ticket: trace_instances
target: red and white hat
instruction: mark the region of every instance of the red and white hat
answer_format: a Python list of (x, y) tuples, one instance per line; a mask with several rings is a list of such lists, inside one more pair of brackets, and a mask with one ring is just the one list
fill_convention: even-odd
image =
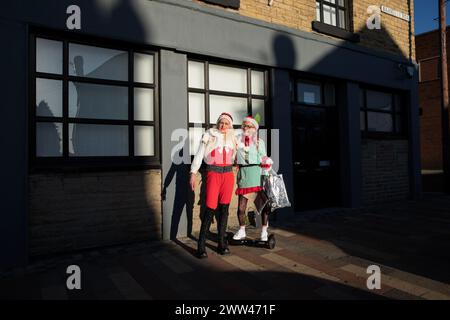
[(251, 116), (248, 116), (243, 119), (243, 122), (248, 122), (252, 124), (256, 129), (257, 130), (259, 129), (259, 125), (257, 121)]
[(223, 112), (223, 114), (222, 112), (217, 120), (217, 124), (218, 122), (219, 124), (220, 120), (225, 119), (229, 121), (232, 126), (233, 124), (233, 119), (231, 115), (229, 113)]

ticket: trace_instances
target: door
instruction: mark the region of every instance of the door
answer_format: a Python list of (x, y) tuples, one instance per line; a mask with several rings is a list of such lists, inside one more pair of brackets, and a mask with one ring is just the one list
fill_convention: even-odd
[(292, 105), (293, 151), (295, 202), (295, 207), (296, 211), (336, 206), (340, 206), (339, 157), (339, 146), (338, 121), (336, 107), (324, 107)]

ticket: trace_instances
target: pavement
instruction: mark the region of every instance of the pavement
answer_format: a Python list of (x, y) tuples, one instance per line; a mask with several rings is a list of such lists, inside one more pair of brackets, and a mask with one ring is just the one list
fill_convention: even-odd
[[(208, 239), (209, 258), (200, 260), (195, 257), (196, 237), (168, 241), (144, 242), (85, 251), (69, 254), (35, 259), (28, 267), (0, 272), (0, 300), (146, 300), (238, 300), (242, 299), (265, 300), (336, 299), (340, 300), (369, 299), (389, 299), (450, 300), (450, 196), (438, 193), (426, 193), (421, 200), (395, 202), (357, 209), (334, 208), (302, 213), (287, 221), (273, 221), (268, 230), (276, 236), (276, 245), (274, 249), (245, 246), (231, 246), (231, 255), (222, 256), (215, 253), (216, 243)], [(66, 284), (69, 276), (66, 272), (69, 265), (78, 265), (81, 271), (81, 290), (68, 290)], [(374, 274), (367, 272), (370, 266), (377, 266), (381, 273), (379, 288), (367, 288), (368, 278)], [(249, 236), (257, 237), (260, 230), (248, 228)], [(215, 233), (215, 225), (210, 232)]]

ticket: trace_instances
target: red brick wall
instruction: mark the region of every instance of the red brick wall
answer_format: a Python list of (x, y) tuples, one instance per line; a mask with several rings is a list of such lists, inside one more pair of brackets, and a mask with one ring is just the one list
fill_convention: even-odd
[[(421, 80), (419, 84), (419, 103), (422, 110), (422, 115), (420, 120), (421, 130), (421, 153), (422, 169), (433, 170), (442, 169), (442, 148), (441, 125), (441, 100), (439, 71), (440, 39), (438, 30), (431, 32), (416, 36), (416, 52), (417, 60), (420, 64)], [(447, 29), (447, 44), (450, 40), (449, 29)], [(450, 56), (450, 49), (448, 54)]]

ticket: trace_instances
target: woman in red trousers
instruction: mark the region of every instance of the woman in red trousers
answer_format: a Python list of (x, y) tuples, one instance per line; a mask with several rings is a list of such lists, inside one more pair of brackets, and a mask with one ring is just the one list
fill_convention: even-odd
[(190, 187), (195, 191), (196, 179), (196, 175), (203, 161), (206, 163), (206, 208), (204, 216), (202, 220), (198, 243), (198, 249), (197, 254), (199, 258), (206, 258), (207, 254), (205, 249), (206, 239), (206, 234), (210, 227), (215, 210), (219, 210), (218, 229), (218, 254), (230, 254), (226, 240), (226, 232), (228, 216), (228, 210), (231, 200), (234, 182), (234, 177), (232, 168), (236, 154), (236, 140), (233, 128), (233, 120), (231, 115), (227, 113), (222, 113), (217, 120), (216, 127), (210, 129), (203, 134), (199, 148), (191, 165)]

